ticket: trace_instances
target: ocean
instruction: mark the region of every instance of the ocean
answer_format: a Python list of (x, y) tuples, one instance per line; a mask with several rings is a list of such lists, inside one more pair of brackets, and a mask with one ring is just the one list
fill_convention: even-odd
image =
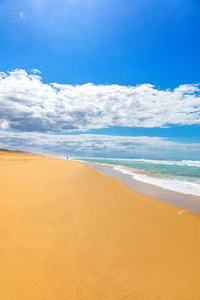
[(184, 160), (161, 160), (139, 159), (129, 159), (107, 158), (72, 158), (75, 160), (86, 162), (96, 163), (101, 165), (108, 166), (112, 167), (113, 169), (125, 174), (131, 175), (133, 179), (160, 187), (177, 192), (199, 196), (200, 196), (200, 161)]

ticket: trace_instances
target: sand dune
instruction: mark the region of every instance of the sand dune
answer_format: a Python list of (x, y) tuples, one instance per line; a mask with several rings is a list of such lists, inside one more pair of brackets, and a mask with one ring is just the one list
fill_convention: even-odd
[(200, 299), (200, 218), (186, 211), (180, 213), (181, 209), (140, 195), (131, 191), (116, 179), (109, 178), (81, 163), (48, 157), (36, 156), (25, 153), (0, 151), (0, 293), (0, 299), (5, 300), (58, 300), (129, 299), (139, 300), (164, 299), (190, 300)]

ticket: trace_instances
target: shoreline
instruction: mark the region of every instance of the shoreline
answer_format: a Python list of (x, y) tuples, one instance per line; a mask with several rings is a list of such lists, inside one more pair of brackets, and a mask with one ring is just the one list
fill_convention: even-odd
[(164, 202), (184, 209), (189, 211), (199, 216), (200, 216), (200, 196), (196, 196), (191, 194), (186, 194), (174, 191), (154, 185), (137, 180), (133, 178), (128, 174), (124, 174), (110, 166), (107, 166), (96, 163), (88, 162), (82, 162), (103, 173), (104, 175), (121, 180), (127, 187), (133, 191), (150, 198)]
[(85, 164), (79, 162), (48, 157), (15, 153), (0, 153), (0, 216), (1, 220), (0, 229), (0, 269), (0, 299), (19, 300), (53, 300), (57, 299), (62, 300), (86, 300), (90, 299), (101, 300), (137, 300), (170, 299), (177, 300), (200, 299), (199, 281), (200, 277), (200, 218), (188, 211), (180, 212), (180, 208), (141, 195), (131, 190), (118, 179), (109, 177)]

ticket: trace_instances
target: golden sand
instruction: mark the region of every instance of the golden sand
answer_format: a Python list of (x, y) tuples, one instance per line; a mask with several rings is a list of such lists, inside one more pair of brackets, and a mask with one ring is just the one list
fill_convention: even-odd
[(31, 155), (0, 151), (0, 300), (63, 300), (127, 299), (134, 300), (163, 300), (191, 300), (200, 299), (200, 218), (186, 211), (179, 214), (181, 209), (140, 195), (131, 191), (116, 179), (109, 178), (81, 163)]

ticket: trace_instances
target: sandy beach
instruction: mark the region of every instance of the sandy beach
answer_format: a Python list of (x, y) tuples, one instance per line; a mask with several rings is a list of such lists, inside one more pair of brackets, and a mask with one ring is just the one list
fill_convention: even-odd
[(98, 170), (107, 176), (112, 177), (118, 179), (124, 183), (128, 188), (138, 193), (153, 199), (160, 200), (167, 203), (180, 207), (185, 210), (189, 211), (196, 215), (200, 216), (200, 196), (199, 196), (177, 192), (164, 188), (160, 187), (147, 183), (142, 182), (133, 178), (132, 176), (127, 174), (123, 174), (112, 167), (102, 165), (94, 163), (84, 162), (85, 163), (93, 168)]
[(127, 188), (120, 180), (106, 176), (89, 166), (78, 162), (15, 152), (0, 151), (0, 271), (0, 299), (4, 300), (69, 300), (117, 299), (144, 300), (158, 299), (175, 300), (190, 300), (200, 299), (200, 217), (182, 209), (141, 195)]

